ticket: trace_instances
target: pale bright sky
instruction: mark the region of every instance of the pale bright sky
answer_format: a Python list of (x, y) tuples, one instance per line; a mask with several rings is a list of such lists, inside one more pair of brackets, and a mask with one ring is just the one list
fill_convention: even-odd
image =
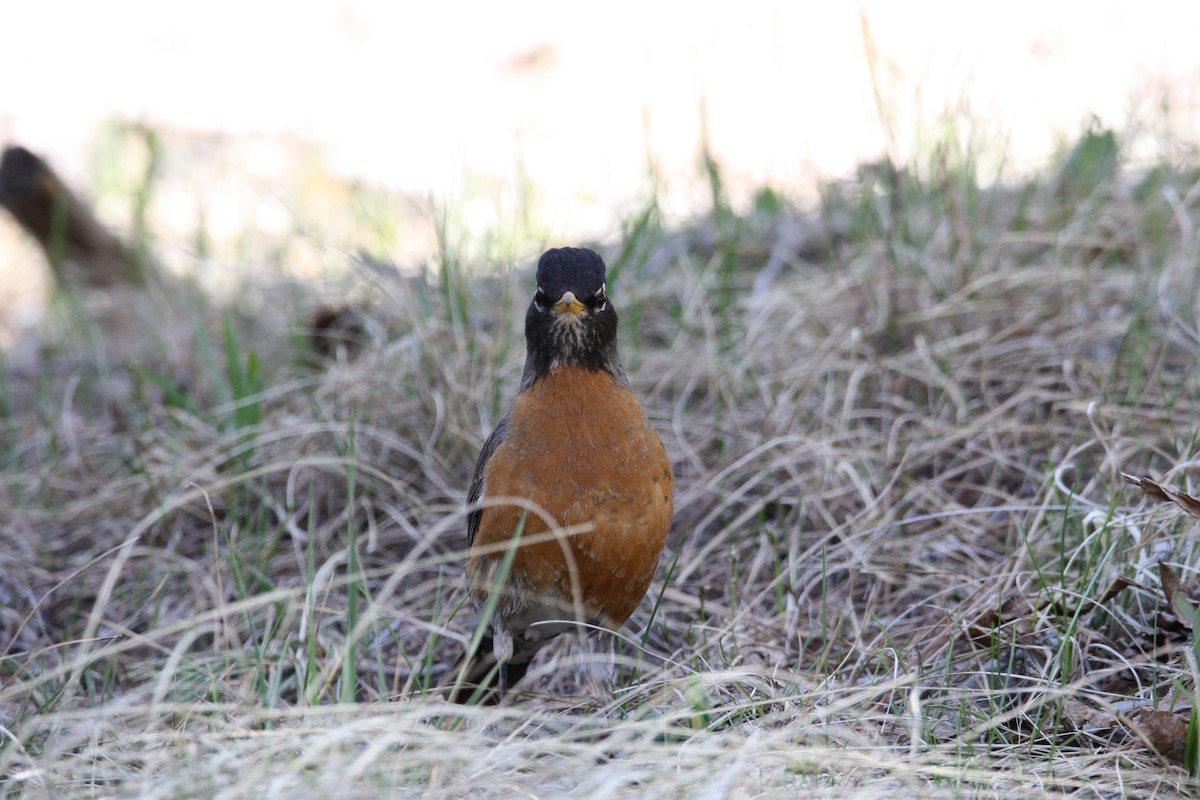
[[(917, 124), (963, 109), (1009, 135), (1020, 157), (1038, 158), (1057, 133), (1076, 133), (1090, 112), (1121, 125), (1131, 111), (1155, 110), (1165, 91), (1172, 91), (1194, 135), (1200, 102), (1200, 3), (1020, 2), (1002, 5), (953, 2), (804, 3), (781, 0), (741, 3), (623, 2), (587, 5), (555, 2), (229, 2), (182, 5), (152, 1), (9, 3), (0, 16), (6, 35), (0, 54), (0, 138), (19, 141), (78, 169), (92, 125), (114, 115), (211, 132), (296, 134), (323, 143), (340, 169), (407, 190), (451, 191), (466, 169), (509, 174), (520, 157), (536, 179), (592, 195), (615, 196), (642, 180), (646, 150), (668, 171), (693, 171), (703, 102), (713, 146), (732, 171), (750, 180), (791, 181), (813, 169), (837, 173), (889, 146), (872, 90), (871, 63), (892, 117), (896, 147), (910, 148)], [(877, 54), (869, 60), (864, 42), (864, 18)]]

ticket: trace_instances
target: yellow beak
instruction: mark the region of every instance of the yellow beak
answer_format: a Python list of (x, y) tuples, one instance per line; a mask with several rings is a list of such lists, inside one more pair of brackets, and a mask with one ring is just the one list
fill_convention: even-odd
[(553, 310), (556, 315), (566, 313), (570, 313), (576, 316), (583, 316), (586, 310), (585, 306), (576, 297), (573, 292), (567, 291), (562, 296), (553, 306)]

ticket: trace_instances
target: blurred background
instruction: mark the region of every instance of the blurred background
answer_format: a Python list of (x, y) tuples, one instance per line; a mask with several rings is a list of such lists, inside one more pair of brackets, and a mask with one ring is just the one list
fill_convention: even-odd
[[(560, 3), (226, 2), (182, 6), (128, 0), (108, 3), (12, 3), (3, 10), (6, 43), (0, 51), (0, 141), (29, 147), (96, 203), (97, 215), (122, 235), (134, 228), (152, 236), (157, 258), (176, 271), (195, 270), (216, 292), (239, 270), (271, 270), (308, 281), (338, 271), (352, 251), (399, 265), (423, 261), (454, 239), (459, 250), (504, 262), (534, 256), (545, 244), (612, 239), (624, 219), (652, 198), (669, 222), (704, 213), (712, 203), (704, 153), (719, 167), (731, 206), (742, 209), (765, 187), (801, 204), (814, 200), (823, 181), (851, 175), (863, 163), (919, 164), (950, 141), (970, 156), (983, 186), (1034, 172), (1092, 125), (1121, 129), (1124, 162), (1136, 164), (1139, 148), (1157, 154), (1200, 133), (1200, 6), (1184, 3), (1018, 2), (996, 11), (956, 2), (821, 4), (767, 0), (745, 4), (620, 2), (587, 11)], [(6, 215), (0, 219), (0, 334), (8, 337), (43, 314), (49, 281), (30, 243)]]

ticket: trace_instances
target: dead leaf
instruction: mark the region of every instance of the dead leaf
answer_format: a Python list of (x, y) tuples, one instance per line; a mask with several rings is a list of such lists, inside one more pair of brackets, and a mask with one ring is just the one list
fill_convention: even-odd
[(1090, 704), (1077, 699), (1068, 698), (1063, 701), (1063, 710), (1067, 719), (1076, 730), (1087, 729), (1107, 729), (1117, 727), (1117, 718), (1113, 713), (1095, 707)]
[(1026, 599), (1018, 595), (1013, 595), (1004, 600), (1000, 608), (990, 607), (972, 620), (965, 621), (965, 631), (969, 639), (979, 647), (992, 648), (1002, 631), (1006, 633), (1000, 640), (1006, 642), (1016, 642), (1028, 637), (1033, 631), (1032, 618), (1035, 611)]
[(1192, 630), (1196, 615), (1196, 608), (1184, 595), (1177, 574), (1166, 564), (1161, 561), (1158, 565), (1161, 583), (1164, 595), (1174, 614), (1188, 630)]
[(1161, 484), (1147, 477), (1139, 477), (1128, 474), (1122, 472), (1122, 477), (1126, 482), (1141, 488), (1147, 497), (1163, 502), (1172, 502), (1194, 518), (1200, 519), (1200, 500), (1174, 487)]
[(1148, 591), (1148, 587), (1146, 587), (1136, 581), (1119, 575), (1095, 603), (1098, 604), (1103, 604), (1114, 598), (1125, 589), (1131, 587), (1143, 589)]
[(1131, 720), (1130, 730), (1156, 751), (1170, 760), (1180, 764), (1184, 762), (1189, 721), (1173, 712), (1158, 710), (1146, 710), (1137, 715), (1136, 721)]
[(1081, 607), (1081, 613), (1089, 614), (1097, 608), (1115, 597), (1127, 588), (1134, 587), (1150, 592), (1149, 588), (1129, 578), (1118, 576), (1113, 581), (1105, 592), (1096, 600), (1086, 600)]

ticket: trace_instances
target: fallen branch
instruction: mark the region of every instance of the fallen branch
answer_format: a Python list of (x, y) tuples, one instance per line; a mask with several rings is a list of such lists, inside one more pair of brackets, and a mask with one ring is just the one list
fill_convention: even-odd
[(61, 178), (38, 156), (21, 146), (9, 146), (0, 157), (0, 204), (40, 245), (59, 283), (98, 288), (140, 282), (144, 276), (141, 263), (103, 223), (96, 219), (88, 204), (75, 195)]

